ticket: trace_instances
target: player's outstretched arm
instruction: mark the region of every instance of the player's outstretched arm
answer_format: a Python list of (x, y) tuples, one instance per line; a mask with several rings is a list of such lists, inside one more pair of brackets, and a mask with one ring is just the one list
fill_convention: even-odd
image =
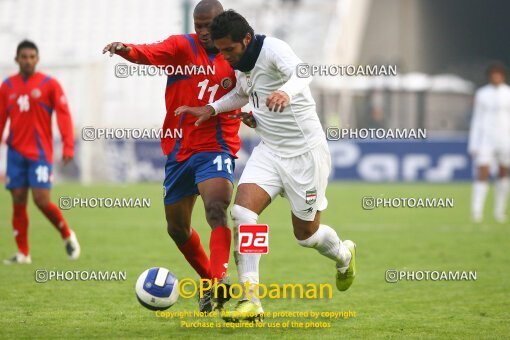
[(231, 91), (213, 103), (209, 104), (214, 110), (215, 114), (232, 111), (239, 109), (246, 105), (249, 101), (249, 97), (243, 90), (241, 86), (239, 81), (237, 79), (236, 86)]
[(70, 162), (74, 157), (74, 139), (73, 126), (71, 114), (69, 108), (66, 97), (59, 83), (53, 79), (52, 100), (54, 109), (56, 113), (57, 124), (62, 137), (63, 149), (63, 154), (62, 158), (64, 163), (64, 165)]
[(217, 101), (202, 107), (195, 107), (181, 106), (175, 110), (175, 116), (179, 115), (183, 113), (188, 113), (198, 118), (195, 124), (197, 126), (211, 117), (220, 113), (232, 111), (241, 108), (249, 102), (249, 99), (242, 89), (239, 82), (237, 82), (236, 87)]
[(128, 53), (131, 51), (131, 47), (127, 46), (120, 42), (113, 42), (106, 45), (103, 50), (103, 54), (107, 53), (107, 52), (111, 53), (109, 55), (111, 58), (114, 54), (123, 53)]
[(104, 54), (109, 52), (110, 57), (116, 54), (131, 62), (140, 64), (165, 66), (174, 64), (177, 56), (184, 51), (183, 41), (177, 36), (171, 36), (165, 40), (151, 44), (129, 44), (118, 42), (113, 42), (105, 46), (102, 53)]

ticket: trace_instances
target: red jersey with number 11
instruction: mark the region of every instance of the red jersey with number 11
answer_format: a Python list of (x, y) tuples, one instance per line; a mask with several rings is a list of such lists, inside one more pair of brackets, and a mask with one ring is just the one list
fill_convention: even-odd
[[(195, 33), (184, 35), (174, 35), (159, 43), (138, 45), (130, 44), (124, 44), (132, 48), (130, 52), (117, 53), (128, 60), (139, 64), (154, 65), (164, 67), (168, 65), (173, 66), (166, 68), (167, 72), (175, 72), (167, 76), (165, 96), (166, 106), (166, 115), (162, 132), (171, 131), (173, 136), (162, 139), (162, 148), (165, 155), (172, 153), (176, 155), (177, 162), (185, 160), (195, 153), (211, 151), (217, 152), (222, 151), (235, 157), (240, 147), (240, 139), (238, 135), (241, 120), (229, 118), (227, 114), (218, 115), (207, 120), (198, 127), (194, 125), (197, 118), (189, 114), (175, 115), (174, 111), (181, 106), (203, 106), (213, 102), (235, 88), (236, 82), (235, 73), (226, 60), (219, 54), (208, 54), (199, 41)], [(182, 138), (172, 133), (176, 129), (182, 129)], [(193, 68), (197, 70), (207, 70), (204, 72), (182, 72)], [(214, 72), (206, 72), (213, 68)]]

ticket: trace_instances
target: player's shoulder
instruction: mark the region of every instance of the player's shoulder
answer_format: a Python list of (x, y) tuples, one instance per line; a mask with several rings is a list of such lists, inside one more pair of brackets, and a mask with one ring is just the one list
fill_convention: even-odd
[(274, 37), (266, 36), (264, 40), (263, 46), (262, 49), (266, 49), (276, 51), (283, 49), (287, 49), (291, 47), (284, 41), (280, 39)]
[(39, 79), (46, 81), (49, 81), (55, 78), (46, 73), (37, 71), (37, 72), (33, 75)]
[(196, 33), (190, 33), (188, 34), (174, 34), (169, 36), (166, 40), (173, 40), (182, 41), (197, 40), (197, 38)]
[(16, 77), (19, 77), (19, 74), (16, 73), (6, 77), (7, 78), (4, 78), (1, 84), (2, 87), (12, 88), (13, 86), (13, 82), (14, 82)]
[(198, 42), (198, 38), (197, 38), (195, 33), (192, 33), (188, 34), (173, 34), (161, 40), (154, 42), (157, 44), (174, 44), (178, 46), (187, 45), (191, 43), (195, 44)]
[(179, 34), (171, 35), (165, 40), (169, 42), (174, 42), (180, 45), (185, 44), (183, 45), (196, 44), (198, 43), (198, 39), (195, 33), (191, 33), (189, 34)]
[(60, 84), (58, 80), (53, 76), (43, 72), (35, 72), (37, 73), (33, 75), (37, 77), (37, 81), (39, 84), (39, 86), (47, 85), (50, 86), (57, 86)]
[(479, 88), (478, 89), (475, 94), (475, 96), (481, 96), (485, 95), (493, 90), (493, 86), (491, 84), (487, 84)]
[(177, 49), (181, 52), (189, 53), (193, 52), (196, 56), (201, 45), (196, 34), (194, 32), (189, 34), (178, 34), (169, 36), (166, 40), (169, 43), (173, 43)]
[(291, 47), (284, 41), (280, 39), (273, 37), (265, 37), (261, 51), (262, 58), (271, 60), (277, 57), (280, 57), (286, 55), (293, 54)]

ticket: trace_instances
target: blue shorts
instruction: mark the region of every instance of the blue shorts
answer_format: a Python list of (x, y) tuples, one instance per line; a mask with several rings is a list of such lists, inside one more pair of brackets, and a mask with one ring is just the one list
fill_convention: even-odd
[(235, 166), (235, 160), (230, 154), (222, 152), (200, 152), (181, 162), (176, 161), (174, 153), (168, 154), (165, 166), (164, 195), (164, 201), (165, 205), (172, 204), (180, 200), (185, 197), (199, 194), (197, 183), (213, 178), (225, 178), (233, 183), (234, 179), (233, 175)]
[(24, 188), (28, 187), (50, 189), (53, 179), (52, 164), (43, 159), (37, 160), (28, 159), (15, 150), (9, 147), (7, 153), (6, 188), (10, 190), (18, 188)]

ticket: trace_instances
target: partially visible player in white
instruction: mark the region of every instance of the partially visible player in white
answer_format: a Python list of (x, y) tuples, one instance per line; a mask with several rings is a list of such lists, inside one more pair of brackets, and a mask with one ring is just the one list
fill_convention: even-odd
[[(238, 229), (240, 224), (256, 224), (260, 214), (280, 193), (290, 201), (293, 230), (298, 242), (303, 247), (314, 248), (321, 254), (335, 262), (336, 283), (338, 289), (342, 291), (349, 288), (355, 276), (355, 244), (349, 240), (341, 241), (335, 230), (329, 226), (320, 223), (321, 212), (327, 208), (326, 189), (331, 167), (331, 159), (325, 135), (316, 111), (316, 107), (309, 88), (311, 77), (299, 77), (297, 68), (301, 61), (286, 43), (278, 39), (254, 34), (253, 30), (242, 16), (233, 11), (226, 11), (216, 17), (210, 27), (212, 38), (217, 48), (236, 71), (237, 87), (219, 100), (204, 107), (179, 107), (175, 114), (190, 113), (198, 118), (196, 125), (206, 120), (211, 116), (243, 107), (250, 102), (256, 125), (255, 130), (262, 140), (252, 153), (242, 174), (231, 215), (234, 222), (235, 247), (234, 252), (240, 281), (244, 284), (248, 280), (252, 286), (259, 283), (259, 266), (260, 254), (239, 254), (237, 250), (239, 240)], [(236, 321), (250, 319), (244, 315), (263, 313), (260, 301), (251, 290), (251, 300), (244, 298), (238, 305), (234, 313), (224, 313), (224, 320)]]
[(505, 211), (510, 183), (508, 179), (510, 163), (510, 87), (505, 83), (507, 74), (506, 67), (501, 63), (497, 62), (490, 65), (487, 71), (489, 83), (478, 90), (475, 95), (474, 108), (469, 138), (468, 151), (473, 157), (477, 172), (473, 186), (472, 199), (472, 220), (478, 223), (482, 221), (485, 202), (489, 186), (488, 182), (490, 175), (490, 168), (495, 162), (499, 167), (498, 179), (495, 184), (495, 195), (494, 216), (497, 221), (503, 224), (506, 220)]

